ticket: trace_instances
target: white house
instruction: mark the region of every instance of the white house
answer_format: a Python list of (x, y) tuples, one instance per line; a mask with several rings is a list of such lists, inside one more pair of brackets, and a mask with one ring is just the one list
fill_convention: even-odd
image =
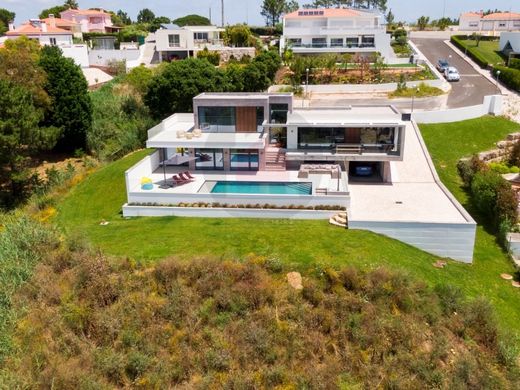
[(160, 29), (155, 32), (155, 45), (161, 61), (168, 61), (190, 57), (196, 57), (198, 51), (204, 50), (206, 48), (211, 51), (217, 51), (221, 53), (221, 57), (225, 60), (232, 55), (239, 60), (244, 55), (248, 55), (254, 58), (255, 49), (247, 47), (243, 48), (229, 47), (225, 45), (221, 35), (225, 29), (214, 26), (186, 26), (180, 27), (173, 24), (169, 24)]
[(438, 181), (417, 127), (391, 105), (355, 105), (343, 107), (294, 107), (292, 94), (276, 93), (203, 93), (193, 98), (193, 113), (175, 113), (148, 131), (147, 147), (156, 150), (125, 172), (127, 201), (123, 208), (124, 217), (174, 215), (180, 216), (324, 219), (344, 227), (369, 230), (387, 235), (435, 254), (468, 262), (472, 259), (476, 225), (472, 218)]
[(9, 31), (5, 34), (10, 39), (15, 39), (21, 36), (26, 36), (31, 39), (37, 39), (41, 45), (71, 46), (73, 43), (73, 32), (57, 27), (54, 23), (54, 18), (49, 25), (44, 20), (32, 19), (16, 28), (12, 25), (9, 26)]
[(357, 53), (365, 55), (371, 55), (378, 52), (386, 59), (394, 55), (390, 45), (391, 35), (386, 33), (386, 27), (384, 23), (384, 15), (376, 11), (345, 8), (335, 9), (302, 9), (288, 14), (283, 17), (283, 35), (280, 40), (280, 48), (281, 52), (287, 47), (291, 48), (294, 53), (303, 54), (342, 53)]
[(484, 32), (507, 31), (520, 31), (520, 13), (508, 12), (500, 12), (484, 15), (482, 11), (477, 12), (470, 12), (461, 14), (459, 20), (459, 31), (480, 31)]
[(520, 56), (520, 30), (515, 32), (503, 32), (500, 34), (499, 49), (500, 51), (509, 56)]

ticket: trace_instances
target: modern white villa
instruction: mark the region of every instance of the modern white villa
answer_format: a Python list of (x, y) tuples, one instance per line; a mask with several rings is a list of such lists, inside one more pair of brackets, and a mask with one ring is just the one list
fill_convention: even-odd
[(440, 183), (416, 125), (392, 106), (385, 105), (309, 108), (295, 108), (292, 93), (203, 93), (193, 98), (193, 113), (175, 113), (148, 131), (147, 147), (155, 150), (126, 172), (127, 203), (123, 207), (123, 216), (164, 216), (328, 219), (343, 220), (348, 228), (365, 229), (384, 234), (436, 254), (467, 262), (472, 260), (476, 225), (472, 218)]
[(469, 12), (461, 14), (459, 20), (459, 31), (475, 31), (490, 32), (492, 33), (496, 31), (520, 31), (520, 13), (508, 12), (500, 12), (484, 15), (482, 11), (477, 12)]
[(289, 46), (296, 54), (348, 53), (366, 55), (372, 55), (378, 51), (385, 58), (390, 58), (393, 54), (390, 44), (391, 38), (386, 32), (386, 26), (384, 22), (384, 15), (377, 11), (345, 8), (325, 9), (303, 9), (287, 14), (283, 18), (283, 35), (280, 40), (280, 52)]
[(169, 24), (164, 26), (155, 32), (155, 50), (158, 52), (160, 61), (168, 61), (190, 57), (196, 57), (198, 51), (204, 50), (206, 48), (211, 51), (218, 51), (225, 57), (224, 60), (231, 55), (238, 59), (247, 54), (253, 58), (255, 54), (255, 49), (247, 47), (243, 48), (229, 47), (225, 45), (221, 35), (225, 29), (215, 26), (186, 26), (180, 27), (173, 24)]

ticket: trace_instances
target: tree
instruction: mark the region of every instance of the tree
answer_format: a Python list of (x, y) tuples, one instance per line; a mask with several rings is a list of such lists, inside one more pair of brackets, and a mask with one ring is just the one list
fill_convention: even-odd
[(137, 19), (138, 23), (151, 23), (153, 22), (155, 18), (155, 14), (149, 9), (147, 8), (143, 8), (145, 9), (140, 10), (137, 16)]
[(252, 62), (244, 68), (243, 73), (243, 88), (244, 92), (260, 92), (264, 91), (268, 88), (270, 84), (270, 80), (267, 76), (267, 67), (264, 63), (260, 62)]
[(0, 203), (6, 206), (13, 206), (16, 202), (25, 198), (30, 192), (31, 186), (37, 182), (37, 176), (29, 172), (28, 167), (29, 157), (36, 152), (45, 149), (49, 149), (53, 147), (57, 139), (58, 131), (55, 127), (44, 128), (38, 127), (43, 115), (43, 110), (35, 105), (31, 91), (6, 80), (0, 80), (0, 189), (4, 189)]
[(393, 15), (391, 8), (386, 16), (386, 19), (388, 28), (391, 28), (393, 26), (395, 19), (394, 13)]
[(293, 0), (264, 0), (261, 9), (261, 15), (266, 19), (266, 25), (274, 27), (280, 20), (281, 15), (284, 13), (292, 12), (298, 9), (299, 5), (297, 1)]
[(190, 58), (185, 60), (172, 62), (166, 65), (163, 70), (152, 79), (148, 87), (144, 100), (154, 118), (160, 119), (177, 112), (188, 112), (192, 110), (192, 101), (193, 97), (203, 92), (222, 92), (226, 89), (224, 75), (212, 65), (208, 61), (194, 58)]
[(429, 21), (429, 17), (427, 16), (421, 16), (417, 21), (417, 25), (419, 29), (419, 30), (423, 31), (428, 25)]
[(79, 7), (78, 2), (75, 0), (65, 0), (64, 5), (66, 8), (67, 9), (78, 9)]
[(172, 23), (177, 25), (181, 27), (188, 25), (189, 26), (200, 26), (211, 25), (211, 23), (209, 19), (205, 17), (195, 14), (191, 14), (183, 17), (178, 18), (174, 20), (172, 20)]
[(15, 13), (3, 8), (0, 8), (0, 36), (4, 34), (8, 29), (8, 25), (13, 21), (15, 17)]
[(244, 24), (239, 24), (232, 26), (227, 26), (225, 30), (223, 35), (224, 41), (227, 45), (239, 47), (243, 47), (254, 46), (254, 38), (248, 26)]
[(55, 126), (61, 129), (62, 133), (57, 145), (60, 150), (73, 151), (77, 149), (86, 149), (86, 137), (92, 123), (92, 108), (88, 88), (88, 84), (79, 66), (75, 65), (72, 59), (63, 56), (60, 48), (53, 46), (46, 46), (41, 49), (40, 66), (47, 72), (47, 81), (44, 87), (51, 99), (50, 109), (46, 113), (44, 123)]
[(164, 16), (159, 16), (161, 17), (156, 17), (150, 24), (148, 28), (150, 30), (148, 31), (154, 32), (158, 30), (162, 25), (171, 23), (169, 18)]
[(48, 18), (49, 14), (51, 14), (57, 17), (60, 17), (60, 13), (68, 9), (66, 6), (62, 5), (58, 5), (53, 7), (52, 7), (42, 10), (39, 15), (39, 18), (42, 19)]
[(118, 10), (116, 13), (116, 15), (122, 25), (128, 25), (132, 24), (132, 20), (131, 19), (126, 12), (122, 11), (123, 10)]
[(46, 73), (38, 64), (40, 53), (40, 46), (38, 42), (23, 36), (16, 39), (10, 39), (5, 41), (3, 49), (0, 49), (0, 79), (12, 82), (14, 84), (22, 87), (31, 92), (34, 102), (37, 107), (46, 109), (50, 102), (49, 97), (44, 89), (44, 85), (46, 81)]
[(228, 92), (243, 92), (244, 88), (244, 74), (243, 67), (235, 63), (231, 63), (226, 66), (224, 75), (226, 82), (227, 87), (226, 90)]

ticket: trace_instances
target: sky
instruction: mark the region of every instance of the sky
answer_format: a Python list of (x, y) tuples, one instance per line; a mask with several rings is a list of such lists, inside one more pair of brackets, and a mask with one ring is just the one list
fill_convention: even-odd
[[(443, 16), (444, 4), (446, 5), (445, 15), (451, 17), (457, 17), (461, 12), (485, 10), (490, 8), (520, 12), (520, 0), (433, 0), (429, 1), (407, 0), (388, 0), (388, 4), (398, 21), (415, 21), (420, 15), (426, 15), (433, 19), (437, 19)], [(220, 24), (220, 0), (149, 0), (145, 1), (121, 0), (78, 0), (80, 8), (100, 7), (116, 11), (121, 9), (127, 12), (134, 21), (139, 10), (145, 7), (149, 8), (158, 16), (166, 16), (172, 19), (194, 13), (208, 17), (211, 8), (213, 24)], [(263, 25), (264, 21), (260, 14), (260, 7), (263, 0), (224, 0), (225, 6), (225, 24), (243, 23), (243, 22), (253, 25)], [(18, 25), (31, 18), (36, 18), (41, 10), (61, 3), (61, 0), (0, 0), (0, 8), (6, 8), (16, 13), (15, 25)], [(311, 2), (310, 0), (299, 0), (301, 5)]]

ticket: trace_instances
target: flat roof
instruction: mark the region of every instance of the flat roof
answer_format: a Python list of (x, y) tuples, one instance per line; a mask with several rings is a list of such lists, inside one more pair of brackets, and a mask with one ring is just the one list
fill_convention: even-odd
[(287, 125), (305, 125), (334, 124), (340, 125), (349, 124), (361, 124), (365, 125), (376, 124), (395, 124), (393, 125), (403, 124), (400, 113), (393, 106), (350, 106), (343, 108), (324, 108), (294, 109), (293, 112), (288, 114), (287, 121)]
[(190, 139), (183, 137), (177, 137), (178, 126), (173, 126), (173, 128), (160, 132), (149, 139), (146, 143), (147, 147), (172, 148), (178, 147), (191, 148), (235, 148), (258, 149), (264, 149), (266, 134), (256, 132), (246, 133), (203, 133), (198, 137), (194, 137)]
[(245, 92), (244, 93), (238, 92), (231, 93), (225, 92), (212, 92), (208, 93), (202, 93), (193, 98), (194, 100), (207, 99), (232, 100), (236, 100), (237, 98), (244, 99), (267, 99), (270, 97), (278, 97), (282, 96), (291, 97), (294, 95), (291, 93), (264, 93), (260, 92), (256, 93), (252, 92), (253, 93)]

